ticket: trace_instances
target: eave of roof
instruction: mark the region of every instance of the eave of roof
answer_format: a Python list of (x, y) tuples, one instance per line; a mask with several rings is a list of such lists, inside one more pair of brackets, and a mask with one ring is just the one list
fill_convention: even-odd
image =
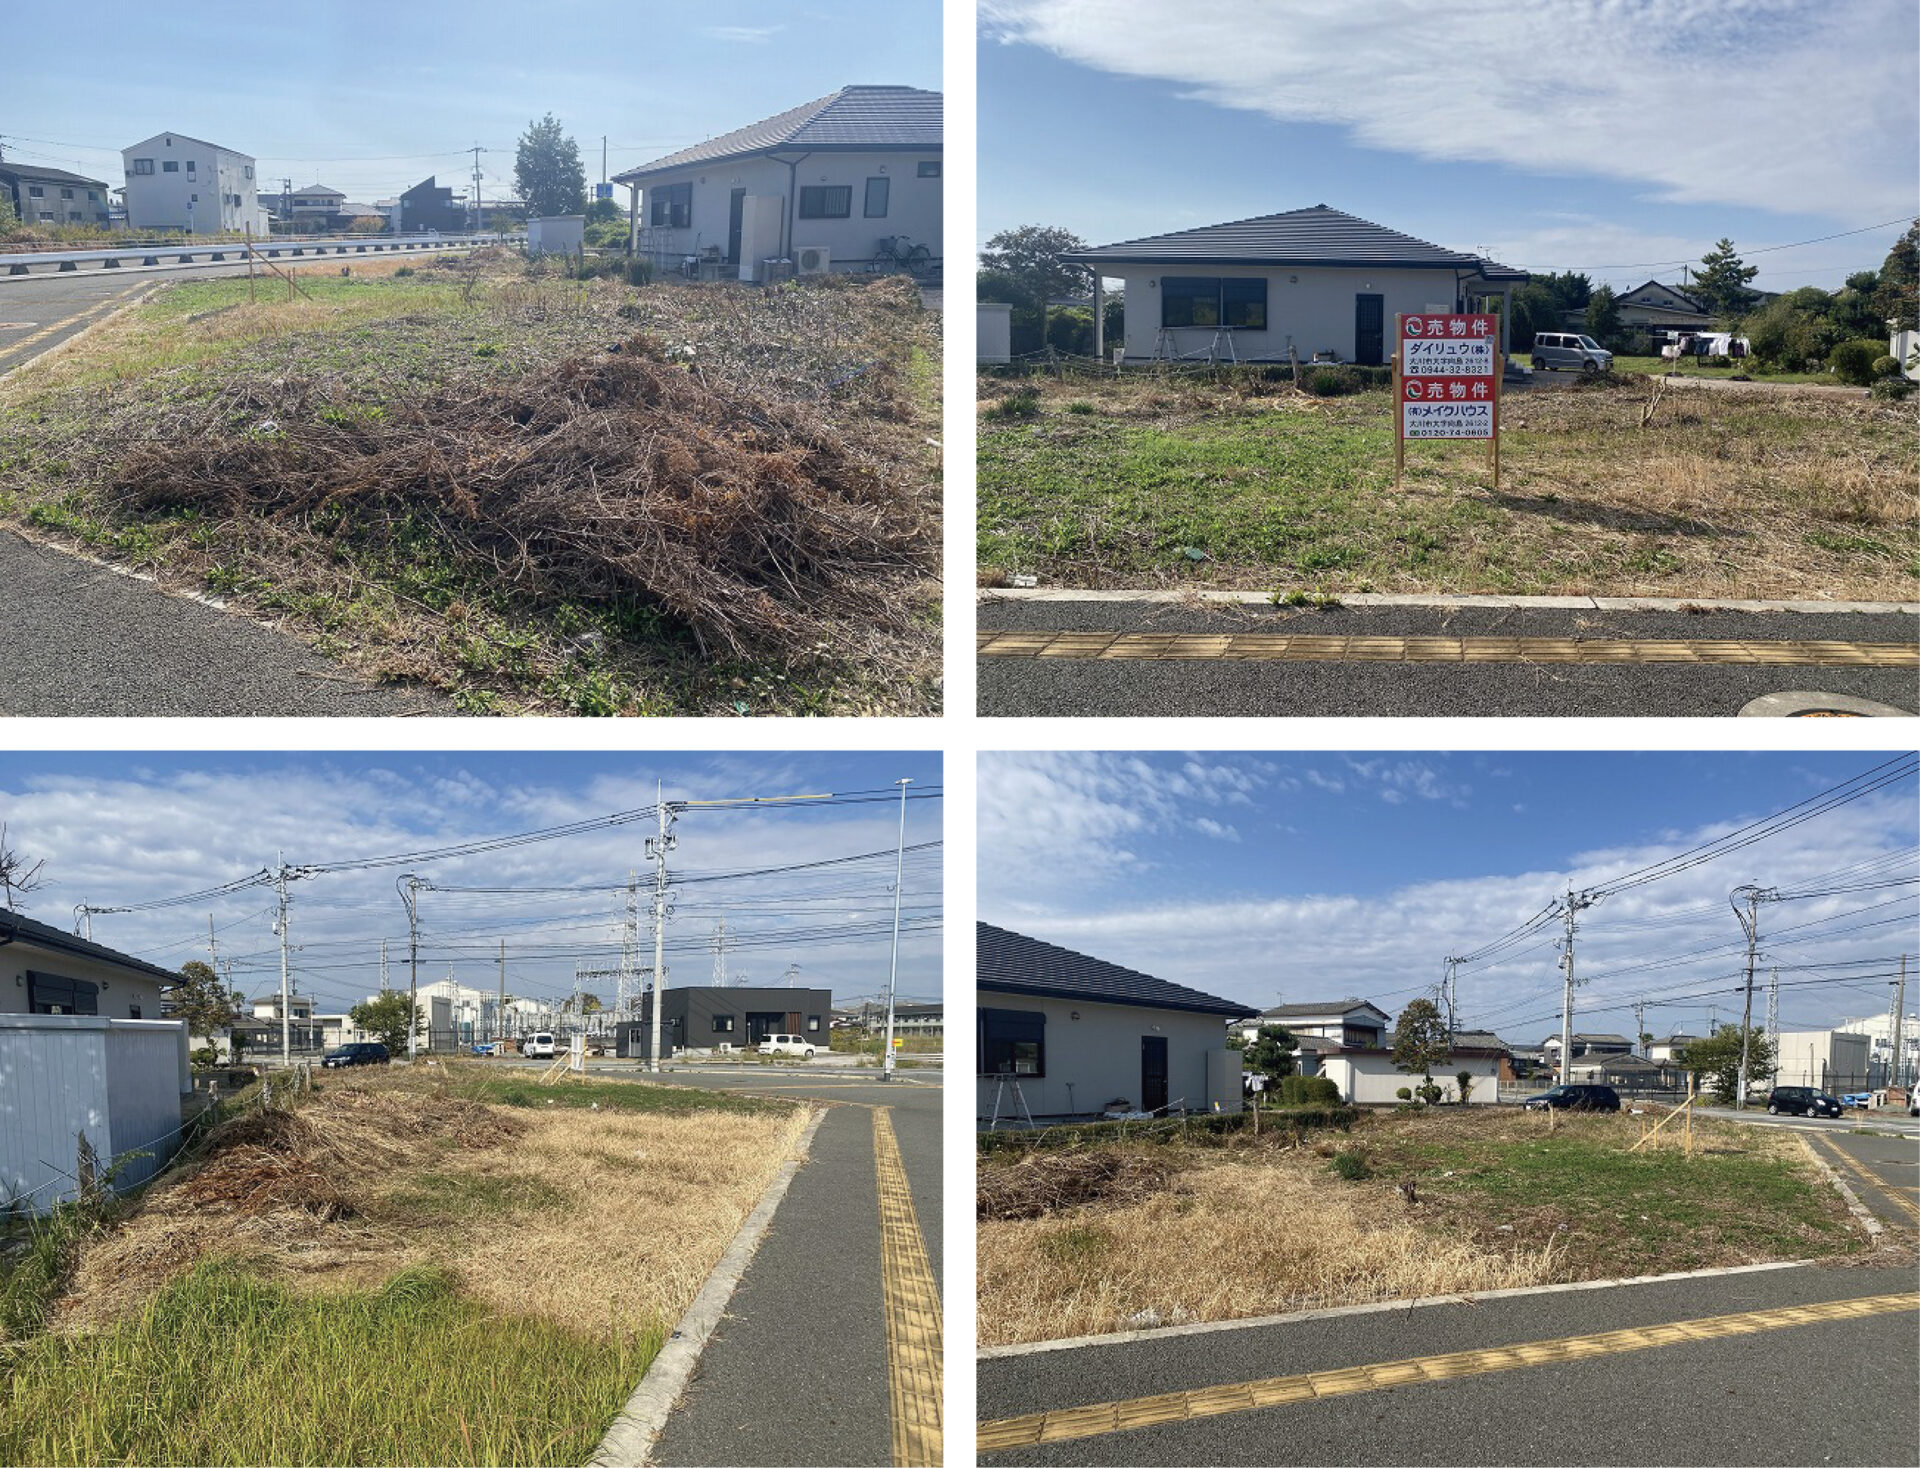
[(0, 163), (0, 175), (8, 175), (21, 179), (68, 184), (84, 184), (104, 189), (109, 187), (106, 181), (91, 178), (66, 171), (5, 161)]
[[(943, 94), (904, 86), (852, 86), (613, 176), (614, 183), (630, 184), (679, 170), (786, 151), (801, 150), (811, 153), (850, 152), (936, 152), (942, 149)], [(871, 115), (885, 112), (885, 104), (897, 104), (891, 117)]]
[[(1075, 1001), (1239, 1017), (1251, 1012), (1246, 1006), (979, 921), (976, 925), (976, 987), (982, 990)], [(1027, 977), (1034, 972), (1058, 977)]]
[(0, 949), (18, 942), (132, 969), (171, 985), (180, 982), (178, 973), (63, 931), (4, 908), (0, 908)]

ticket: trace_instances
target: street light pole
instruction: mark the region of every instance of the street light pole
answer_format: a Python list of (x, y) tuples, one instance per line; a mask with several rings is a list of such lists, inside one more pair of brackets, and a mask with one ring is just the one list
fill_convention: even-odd
[(895, 1019), (898, 946), (903, 878), (904, 835), (907, 789), (912, 780), (904, 778), (896, 782), (900, 787), (900, 810), (899, 833), (897, 845), (893, 924), (882, 1071), (882, 1081), (891, 1080), (895, 1066), (893, 1048)]
[[(1746, 935), (1747, 945), (1740, 1058), (1738, 1070), (1737, 1093), (1734, 1103), (1736, 1110), (1744, 1110), (1749, 1082), (1751, 1024), (1754, 973), (1757, 943), (1757, 907), (1760, 901), (1773, 900), (1777, 897), (1776, 889), (1763, 889), (1747, 883), (1730, 894), (1730, 904)], [(1744, 897), (1747, 910), (1742, 914), (1740, 902)]]

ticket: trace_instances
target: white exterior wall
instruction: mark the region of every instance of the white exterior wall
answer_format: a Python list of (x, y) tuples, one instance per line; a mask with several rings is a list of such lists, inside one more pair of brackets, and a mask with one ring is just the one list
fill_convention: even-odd
[[(175, 134), (162, 134), (122, 150), (125, 173), (125, 197), (129, 229), (192, 229), (197, 232), (240, 231), (261, 218), (254, 158)], [(155, 171), (150, 175), (135, 173), (135, 159), (152, 158)], [(178, 162), (179, 172), (166, 173), (165, 163)], [(224, 202), (231, 194), (240, 196), (238, 206)], [(196, 165), (192, 177), (186, 172), (189, 159)]]
[(573, 215), (530, 219), (527, 223), (527, 250), (530, 257), (546, 253), (576, 254), (583, 248), (585, 219), (583, 215)]
[(75, 1196), (72, 1174), (82, 1132), (104, 1163), (132, 1151), (151, 1150), (152, 1156), (128, 1161), (117, 1181), (125, 1187), (150, 1178), (177, 1147), (182, 1095), (191, 1090), (184, 1025), (176, 1021), (128, 1021), (82, 1016), (0, 1015), (0, 1198), (29, 1196), (36, 1212)]
[[(936, 259), (942, 254), (943, 206), (942, 179), (917, 177), (921, 161), (940, 162), (939, 150), (927, 152), (816, 153), (801, 160), (792, 174), (793, 188), (843, 184), (852, 188), (849, 219), (803, 219), (798, 216), (797, 200), (789, 200), (790, 176), (787, 164), (772, 158), (737, 159), (696, 166), (649, 178), (642, 190), (640, 221), (644, 250), (657, 256), (697, 255), (710, 246), (727, 253), (732, 190), (742, 187), (748, 196), (777, 196), (790, 229), (788, 254), (799, 247), (824, 246), (830, 251), (836, 269), (865, 268), (882, 237), (905, 235), (914, 243), (926, 245)], [(655, 191), (683, 183), (693, 184), (690, 224), (681, 230), (648, 224)], [(880, 176), (890, 179), (886, 216), (870, 218), (863, 215), (866, 179)]]
[(1920, 380), (1920, 356), (1914, 355), (1920, 352), (1920, 331), (1901, 330), (1892, 332), (1889, 339), (1889, 354), (1901, 362), (1904, 376), (1910, 379)]
[(28, 937), (0, 947), (0, 1015), (30, 1013), (27, 970), (95, 983), (101, 987), (97, 999), (99, 1018), (130, 1019), (136, 1006), (143, 1020), (158, 1020), (161, 1015), (161, 991), (159, 981), (110, 963), (39, 947)]
[(1778, 1033), (1775, 1084), (1861, 1090), (1869, 1085), (1868, 1066), (1871, 1042), (1867, 1034), (1824, 1030)]
[(979, 301), (976, 306), (977, 320), (977, 343), (976, 358), (978, 362), (992, 364), (1007, 364), (1011, 357), (1011, 304)]
[[(1149, 1035), (1164, 1035), (1168, 1041), (1168, 1104), (1185, 1101), (1188, 1111), (1205, 1112), (1219, 1101), (1221, 1110), (1237, 1113), (1243, 1108), (1236, 1064), (1230, 1096), (1209, 1094), (1208, 1053), (1226, 1050), (1219, 1015), (1100, 1003), (1046, 999), (982, 990), (978, 996), (979, 1007), (1045, 1013), (1044, 1077), (1018, 1076), (1027, 1108), (1035, 1118), (1097, 1114), (1108, 1101), (1124, 1097), (1137, 1109), (1142, 1097), (1141, 1039)], [(993, 1113), (997, 1086), (994, 1077), (977, 1079), (978, 1117), (985, 1118)], [(1010, 1089), (1000, 1107), (1003, 1118), (1020, 1114)]]
[[(1322, 1074), (1334, 1081), (1345, 1101), (1355, 1104), (1397, 1104), (1399, 1088), (1413, 1089), (1422, 1084), (1422, 1077), (1395, 1069), (1389, 1056), (1350, 1053), (1324, 1057), (1321, 1064)], [(1433, 1083), (1441, 1088), (1443, 1102), (1459, 1101), (1456, 1076), (1464, 1070), (1474, 1076), (1467, 1104), (1493, 1104), (1497, 1101), (1498, 1061), (1496, 1057), (1450, 1057), (1434, 1067)]]
[[(1303, 363), (1319, 352), (1334, 352), (1343, 363), (1355, 360), (1356, 294), (1383, 295), (1382, 363), (1391, 360), (1396, 314), (1454, 308), (1457, 280), (1452, 270), (1364, 269), (1298, 267), (1283, 269), (1179, 264), (1175, 265), (1102, 267), (1102, 276), (1124, 281), (1126, 350), (1129, 361), (1152, 360), (1161, 320), (1160, 276), (1184, 277), (1267, 278), (1267, 331), (1237, 330), (1231, 333), (1238, 359), (1287, 360), (1289, 341)], [(1212, 326), (1174, 329), (1172, 339), (1175, 352), (1205, 356), (1215, 335)]]

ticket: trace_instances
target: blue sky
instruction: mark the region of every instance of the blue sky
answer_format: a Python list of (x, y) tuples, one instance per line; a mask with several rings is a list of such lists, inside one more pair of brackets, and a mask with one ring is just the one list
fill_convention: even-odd
[[(335, 862), (456, 844), (551, 827), (653, 805), (656, 779), (670, 800), (890, 790), (901, 777), (928, 791), (941, 783), (938, 754), (68, 754), (9, 754), (0, 770), (0, 812), (13, 850), (44, 863), (47, 885), (18, 903), (27, 916), (70, 929), (75, 905), (126, 906), (203, 890), (273, 866), (281, 849), (290, 865)], [(852, 999), (885, 989), (899, 805), (896, 800), (775, 809), (689, 811), (680, 817), (670, 871), (689, 878), (884, 852), (872, 859), (813, 871), (725, 881), (689, 881), (675, 890), (668, 983), (710, 983), (712, 923), (723, 914), (733, 943), (729, 973), (774, 985), (798, 962), (800, 984)], [(380, 939), (388, 939), (396, 982), (404, 978), (407, 925), (394, 878), (409, 869), (444, 887), (620, 886), (632, 868), (649, 875), (642, 848), (651, 820), (481, 855), (316, 877), (290, 885), (297, 985), (330, 1012), (377, 989)], [(576, 955), (602, 968), (617, 962), (624, 893), (492, 895), (431, 890), (420, 895), (423, 980), (454, 974), (477, 988), (495, 985), (497, 941), (507, 939), (510, 993), (535, 997), (570, 993)], [(279, 987), (270, 890), (258, 887), (182, 907), (94, 917), (95, 940), (166, 965), (206, 956), (209, 912), (238, 987), (255, 994)], [(937, 999), (940, 993), (941, 850), (908, 855), (903, 890), (900, 992)], [(908, 802), (907, 845), (941, 840), (941, 800)]]
[(120, 148), (170, 128), (257, 156), (263, 191), (290, 174), (295, 188), (324, 182), (360, 203), (391, 196), (431, 173), (459, 188), (472, 174), (471, 144), (485, 145), (483, 188), (490, 198), (511, 184), (514, 146), (530, 120), (552, 111), (580, 144), (590, 182), (599, 178), (604, 133), (614, 173), (855, 83), (942, 86), (939, 5), (868, 0), (737, 0), (723, 7), (560, 0), (540, 5), (346, 1), (261, 7), (224, 0), (158, 7), (111, 1), (99, 9), (10, 6), (5, 49), (13, 58), (62, 57), (64, 63), (11, 65), (0, 103), (0, 142), (8, 156), (123, 183)]
[[(1059, 224), (1097, 244), (1323, 203), (1449, 247), (1478, 251), (1534, 271), (1578, 269), (1623, 289), (1652, 277), (1670, 280), (1725, 235), (1760, 269), (1758, 288), (1838, 287), (1849, 271), (1877, 267), (1920, 204), (1920, 9), (1886, 0), (1474, 0), (1295, 0), (1267, 6), (1233, 0), (983, 0), (979, 71), (980, 238), (1021, 223)], [(1869, 232), (1797, 249), (1748, 253), (1870, 226)]]
[[(1132, 754), (1080, 752), (981, 755), (979, 914), (985, 920), (1257, 1007), (1361, 995), (1393, 1013), (1439, 980), (1447, 954), (1467, 953), (1526, 921), (1558, 895), (1658, 861), (1833, 787), (1886, 759), (1876, 754), (1654, 753)], [(1920, 805), (1912, 778), (1725, 858), (1608, 898), (1582, 916), (1576, 951), (1581, 1028), (1630, 1033), (1635, 997), (1677, 1001), (1648, 1011), (1654, 1033), (1705, 1026), (1708, 1000), (1678, 998), (1712, 986), (1731, 991), (1740, 933), (1726, 896), (1744, 882), (1808, 891), (1823, 872), (1895, 852), (1894, 876), (1920, 876)], [(1782, 989), (1782, 1027), (1815, 1027), (1888, 1008), (1887, 972), (1905, 950), (1920, 993), (1920, 914), (1913, 885), (1765, 907), (1763, 963), (1857, 965), (1782, 976), (1823, 981)], [(1509, 1043), (1534, 1043), (1559, 1027), (1558, 928), (1490, 963), (1461, 970), (1462, 1022), (1496, 1029)]]

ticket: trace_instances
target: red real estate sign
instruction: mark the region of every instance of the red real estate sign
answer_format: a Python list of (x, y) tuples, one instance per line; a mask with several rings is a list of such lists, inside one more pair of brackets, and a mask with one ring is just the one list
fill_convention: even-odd
[(1399, 430), (1400, 439), (1456, 439), (1493, 440), (1497, 433), (1498, 374), (1500, 369), (1498, 321), (1492, 314), (1400, 314), (1397, 347)]

